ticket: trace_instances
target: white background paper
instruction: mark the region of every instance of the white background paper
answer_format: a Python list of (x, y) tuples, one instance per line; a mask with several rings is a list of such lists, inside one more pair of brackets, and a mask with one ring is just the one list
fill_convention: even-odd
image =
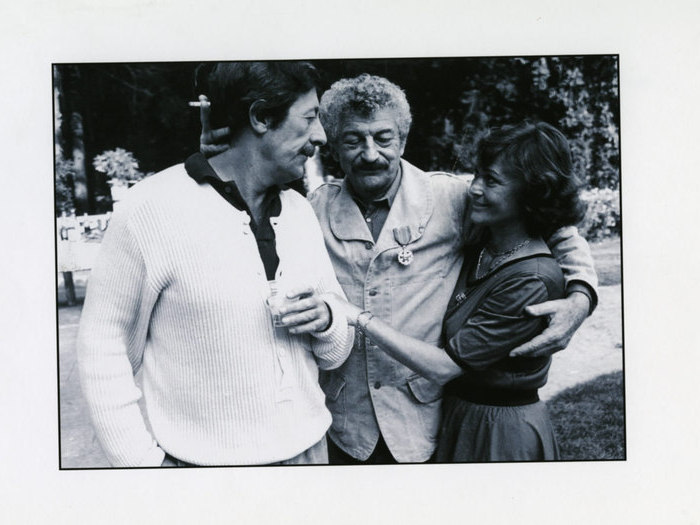
[[(0, 16), (1, 100), (5, 109), (0, 125), (3, 155), (0, 218), (3, 246), (0, 256), (0, 417), (0, 521), (7, 523), (380, 523), (613, 523), (700, 523), (698, 457), (699, 441), (697, 376), (700, 370), (697, 311), (698, 217), (699, 92), (700, 6), (697, 2), (428, 1), (379, 2), (366, 0), (340, 3), (321, 0), (208, 2), (125, 0), (101, 3), (82, 0), (4, 2)], [(575, 54), (620, 54), (622, 142), (623, 246), (627, 447), (628, 461), (544, 464), (444, 465), (350, 468), (346, 467), (59, 471), (53, 197), (52, 62), (270, 59)]]

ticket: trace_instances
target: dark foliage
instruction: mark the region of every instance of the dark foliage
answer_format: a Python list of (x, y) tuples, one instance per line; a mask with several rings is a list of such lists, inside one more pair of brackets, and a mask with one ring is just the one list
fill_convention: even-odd
[[(323, 76), (323, 89), (339, 78), (367, 72), (387, 77), (405, 90), (415, 117), (405, 153), (406, 159), (424, 169), (437, 169), (453, 172), (474, 171), (475, 146), (480, 134), (489, 128), (526, 119), (543, 120), (561, 128), (571, 143), (577, 170), (589, 187), (617, 188), (619, 181), (619, 110), (617, 76), (617, 58), (612, 56), (333, 60), (313, 61)], [(104, 176), (94, 170), (90, 162), (98, 153), (119, 147), (134, 153), (144, 174), (182, 161), (197, 148), (200, 129), (198, 111), (187, 106), (187, 101), (196, 99), (194, 88), (195, 63), (67, 64), (55, 66), (65, 81), (60, 87), (57, 111), (81, 114), (88, 193), (88, 212), (100, 211), (108, 191)], [(63, 152), (73, 151), (70, 125), (65, 117), (57, 135)]]

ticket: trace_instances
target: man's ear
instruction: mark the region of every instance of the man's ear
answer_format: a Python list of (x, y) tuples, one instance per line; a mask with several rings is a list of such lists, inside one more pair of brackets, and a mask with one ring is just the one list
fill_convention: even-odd
[(264, 116), (264, 112), (263, 112), (266, 100), (260, 99), (251, 104), (249, 110), (249, 122), (254, 131), (260, 134), (266, 133), (270, 126), (270, 116)]

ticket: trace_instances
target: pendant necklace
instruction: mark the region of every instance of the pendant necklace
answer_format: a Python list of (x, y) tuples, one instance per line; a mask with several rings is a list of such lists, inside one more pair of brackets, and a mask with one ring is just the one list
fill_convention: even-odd
[[(480, 252), (478, 259), (475, 273), (475, 277), (478, 279), (489, 273), (492, 270), (500, 265), (504, 261), (530, 243), (530, 239), (526, 239), (526, 240), (505, 251), (499, 252), (493, 252), (484, 246)], [(489, 251), (493, 255), (493, 259), (491, 263), (484, 274), (480, 275), (481, 271), (480, 269), (483, 256), (485, 251)]]

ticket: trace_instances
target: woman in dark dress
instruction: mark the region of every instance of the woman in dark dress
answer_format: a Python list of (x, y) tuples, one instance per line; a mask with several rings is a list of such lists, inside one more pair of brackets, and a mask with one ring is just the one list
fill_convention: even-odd
[(528, 305), (564, 297), (564, 276), (543, 240), (560, 227), (578, 222), (583, 214), (578, 197), (578, 183), (572, 172), (571, 154), (565, 136), (555, 128), (545, 123), (523, 124), (496, 130), (480, 142), (476, 175), (470, 189), (470, 219), (477, 227), (466, 244), (464, 265), (445, 316), (442, 349), (401, 334), (368, 312), (348, 304), (346, 314), (349, 320), (385, 352), (423, 376), (445, 386), (442, 427), (435, 457), (438, 462), (553, 460), (560, 456), (545, 404), (539, 400), (537, 390), (546, 383), (551, 357), (509, 357), (509, 352), (542, 331), (546, 324), (545, 320), (524, 315), (524, 308)]

